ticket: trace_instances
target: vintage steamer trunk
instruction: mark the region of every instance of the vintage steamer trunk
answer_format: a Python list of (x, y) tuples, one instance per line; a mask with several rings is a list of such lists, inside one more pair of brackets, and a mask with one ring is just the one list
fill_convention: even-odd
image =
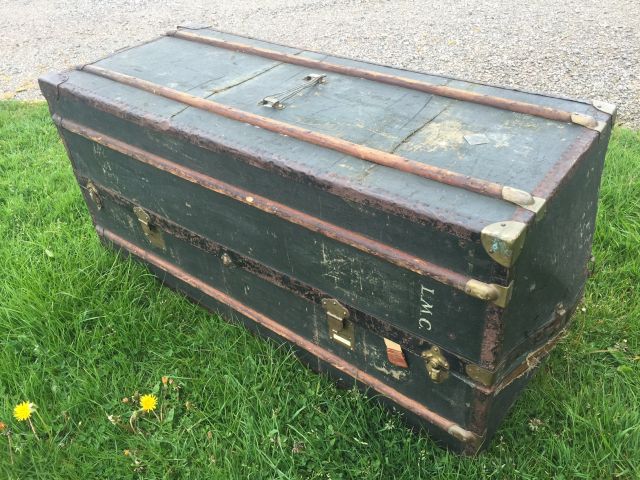
[(581, 296), (592, 242), (600, 178), (614, 113), (613, 106), (550, 97), (376, 65), (278, 45), (208, 29), (183, 28), (75, 70), (43, 77), (40, 82), (102, 241), (141, 259), (165, 282), (209, 308), (240, 319), (259, 333), (292, 343), (305, 363), (343, 382), (354, 382), (405, 413), (407, 419), (464, 453), (474, 453), (489, 441), (511, 404), (560, 335)]

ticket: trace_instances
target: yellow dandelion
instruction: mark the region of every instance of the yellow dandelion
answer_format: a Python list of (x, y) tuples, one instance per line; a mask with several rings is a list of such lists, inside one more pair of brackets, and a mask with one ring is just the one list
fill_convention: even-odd
[(19, 404), (15, 406), (13, 413), (14, 417), (19, 421), (25, 421), (30, 419), (33, 412), (35, 412), (36, 408), (35, 404), (27, 401)]
[(157, 405), (157, 397), (151, 394), (147, 394), (140, 397), (140, 405), (143, 411), (147, 412), (154, 411)]

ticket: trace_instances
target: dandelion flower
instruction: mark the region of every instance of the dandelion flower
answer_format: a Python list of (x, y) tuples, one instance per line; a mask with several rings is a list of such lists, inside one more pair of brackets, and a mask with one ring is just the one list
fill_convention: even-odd
[(23, 402), (17, 405), (14, 409), (13, 414), (15, 418), (19, 421), (24, 421), (29, 420), (33, 412), (35, 412), (36, 408), (35, 404), (28, 402)]
[(140, 397), (140, 405), (143, 411), (147, 412), (154, 411), (157, 405), (157, 397), (151, 394), (147, 394)]

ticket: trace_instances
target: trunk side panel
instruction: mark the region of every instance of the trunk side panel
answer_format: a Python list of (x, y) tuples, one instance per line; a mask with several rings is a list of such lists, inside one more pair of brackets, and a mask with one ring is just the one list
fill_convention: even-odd
[[(337, 355), (430, 409), (463, 426), (467, 423), (467, 409), (465, 405), (473, 395), (473, 386), (454, 375), (441, 384), (435, 384), (428, 379), (423, 360), (415, 355), (405, 352), (410, 369), (396, 368), (388, 362), (383, 338), (356, 326), (355, 333), (356, 344), (354, 350), (350, 350), (330, 340), (325, 312), (320, 306), (292, 294), (241, 269), (231, 266), (225, 267), (219, 257), (207, 253), (164, 233), (166, 252), (151, 246), (145, 237), (133, 212), (123, 208), (105, 197), (101, 197), (102, 207), (99, 211), (92, 202), (88, 201), (95, 222), (99, 227), (115, 232), (126, 240), (165, 259), (215, 288), (231, 296), (242, 303), (276, 320), (286, 327)], [(187, 293), (194, 296), (191, 288)]]
[(554, 317), (554, 311), (572, 312), (581, 297), (587, 276), (587, 264), (590, 258), (596, 217), (600, 182), (610, 130), (601, 135), (598, 143), (589, 150), (582, 161), (576, 165), (570, 176), (549, 202), (544, 219), (530, 226), (522, 253), (513, 270), (514, 286), (512, 299), (503, 316), (504, 334), (500, 357), (506, 358), (510, 351), (529, 340), (532, 335)]
[(479, 233), (435, 222), (421, 221), (413, 211), (398, 204), (396, 208), (382, 211), (367, 200), (352, 194), (352, 200), (342, 198), (331, 191), (345, 195), (344, 190), (338, 192), (338, 187), (319, 183), (308, 176), (286, 177), (274, 170), (268, 170), (248, 164), (246, 160), (222, 151), (205, 150), (188, 139), (169, 136), (165, 132), (122, 120), (98, 110), (88, 109), (86, 105), (66, 97), (58, 104), (57, 112), (63, 118), (70, 119), (155, 154), (218, 179), (299, 209), (307, 213), (362, 234), (458, 272), (470, 275), (479, 280), (491, 282), (495, 264), (481, 247)]
[[(482, 318), (487, 303), (432, 279), (398, 267), (378, 258), (254, 208), (205, 189), (192, 183), (146, 165), (73, 134), (66, 132), (65, 138), (79, 173), (190, 230), (311, 285), (339, 300), (375, 317), (388, 321), (417, 335), (439, 344), (453, 353), (468, 356), (472, 362), (478, 358), (482, 324), (476, 322), (468, 322), (467, 318)], [(434, 314), (429, 324), (420, 321), (424, 288), (433, 291)]]

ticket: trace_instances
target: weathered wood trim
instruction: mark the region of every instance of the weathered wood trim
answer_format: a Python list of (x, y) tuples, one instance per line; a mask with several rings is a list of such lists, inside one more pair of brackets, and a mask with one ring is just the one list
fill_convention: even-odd
[(194, 277), (187, 272), (156, 255), (139, 247), (114, 233), (98, 225), (96, 227), (99, 235), (114, 245), (127, 251), (138, 258), (182, 282), (187, 284), (219, 302), (226, 305), (245, 317), (266, 328), (280, 337), (305, 350), (328, 364), (381, 394), (400, 406), (444, 431), (461, 442), (472, 446), (480, 443), (480, 437), (474, 433), (430, 410), (416, 401), (406, 396), (327, 350), (297, 334), (263, 314), (245, 305), (237, 300)]
[(529, 193), (512, 187), (462, 174), (439, 167), (412, 160), (395, 154), (382, 151), (335, 137), (255, 114), (167, 87), (132, 76), (93, 65), (83, 65), (80, 70), (126, 85), (240, 122), (244, 123), (322, 147), (334, 150), (357, 158), (444, 184), (508, 202), (536, 212), (539, 204), (544, 203), (544, 199), (536, 199)]
[[(434, 279), (484, 301), (502, 303), (505, 298), (500, 293), (509, 287), (481, 282), (464, 275), (415, 257), (405, 252), (352, 231), (335, 225), (264, 197), (218, 180), (131, 145), (55, 114), (52, 118), (57, 125), (70, 132), (141, 162), (198, 185), (204, 188), (275, 216), (382, 259), (397, 266)], [(468, 284), (485, 286), (483, 289), (469, 289)]]
[(207, 36), (181, 30), (169, 31), (166, 35), (195, 42), (288, 63), (365, 79), (396, 86), (407, 88), (457, 100), (484, 105), (514, 112), (526, 114), (561, 122), (571, 122), (572, 112), (565, 111), (548, 107), (479, 93), (394, 75), (307, 58), (302, 56), (284, 53), (273, 50)]
[(563, 328), (561, 330), (557, 331), (555, 335), (545, 343), (532, 352), (528, 354), (524, 360), (520, 363), (505, 376), (495, 388), (494, 394), (497, 394), (519, 378), (537, 368), (541, 362), (551, 351), (561, 339), (565, 337), (567, 329)]
[[(65, 97), (134, 125), (173, 137), (181, 141), (190, 143), (207, 151), (228, 156), (232, 159), (260, 169), (269, 171), (295, 182), (304, 182), (312, 187), (347, 201), (367, 206), (420, 225), (425, 225), (458, 238), (468, 240), (475, 232), (464, 223), (454, 222), (449, 219), (436, 216), (427, 211), (417, 211), (414, 207), (399, 200), (378, 197), (338, 178), (329, 181), (319, 178), (309, 171), (299, 171), (278, 163), (276, 157), (271, 156), (265, 157), (264, 152), (253, 151), (242, 149), (222, 143), (222, 139), (214, 139), (196, 132), (189, 132), (161, 118), (149, 113), (142, 114), (123, 105), (107, 103), (90, 91), (73, 84), (59, 90), (56, 98)], [(480, 228), (476, 233), (480, 236)], [(63, 80), (58, 86), (64, 84)], [(522, 209), (524, 213), (529, 211)]]

